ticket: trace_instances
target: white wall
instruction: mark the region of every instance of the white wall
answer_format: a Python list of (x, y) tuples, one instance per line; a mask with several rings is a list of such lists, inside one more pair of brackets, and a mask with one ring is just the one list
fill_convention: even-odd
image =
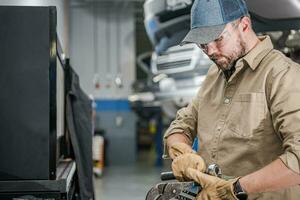
[[(70, 10), (70, 53), (71, 63), (80, 76), (81, 81), (81, 85), (88, 94), (92, 94), (99, 99), (127, 99), (128, 94), (131, 94), (131, 85), (135, 79), (135, 37), (134, 8), (132, 4), (121, 2), (103, 3), (95, 2), (93, 3), (84, 3), (72, 4)], [(123, 82), (123, 87), (118, 87), (115, 81), (117, 78)], [(95, 88), (96, 81), (100, 84), (100, 88)]]
[(69, 21), (69, 0), (0, 0), (0, 5), (17, 6), (56, 6), (57, 10), (57, 31), (65, 53), (68, 57), (69, 53)]

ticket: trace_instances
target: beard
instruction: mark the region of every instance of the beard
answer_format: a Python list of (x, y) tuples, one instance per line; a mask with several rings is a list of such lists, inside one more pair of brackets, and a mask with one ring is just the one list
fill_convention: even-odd
[(225, 70), (230, 70), (235, 64), (238, 59), (242, 57), (246, 54), (246, 43), (239, 37), (237, 41), (235, 46), (234, 46), (232, 51), (229, 55), (221, 54), (213, 54), (210, 56), (209, 57), (218, 67), (220, 69), (224, 71)]

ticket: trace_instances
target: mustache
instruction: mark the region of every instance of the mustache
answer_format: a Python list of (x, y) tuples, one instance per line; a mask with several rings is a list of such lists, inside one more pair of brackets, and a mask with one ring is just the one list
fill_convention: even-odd
[(220, 58), (223, 57), (227, 59), (227, 60), (231, 60), (229, 59), (231, 58), (225, 55), (211, 54), (213, 55), (209, 56), (210, 59), (215, 62), (216, 61)]

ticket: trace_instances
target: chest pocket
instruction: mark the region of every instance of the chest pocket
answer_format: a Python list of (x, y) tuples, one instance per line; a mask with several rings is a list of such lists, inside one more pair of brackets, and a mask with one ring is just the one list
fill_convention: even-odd
[(263, 130), (264, 114), (264, 105), (265, 99), (263, 93), (240, 93), (237, 97), (233, 98), (232, 107), (229, 114), (227, 119), (228, 129), (230, 129), (234, 135), (246, 138), (252, 137), (254, 133)]

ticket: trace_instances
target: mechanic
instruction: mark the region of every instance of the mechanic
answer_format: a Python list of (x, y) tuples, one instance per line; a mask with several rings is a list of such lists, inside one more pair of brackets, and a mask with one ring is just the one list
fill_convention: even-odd
[[(191, 12), (191, 29), (182, 43), (195, 43), (205, 52), (214, 63), (210, 68), (206, 77), (197, 95), (187, 107), (180, 109), (164, 136), (165, 150), (165, 156), (173, 159), (172, 170), (178, 180), (193, 180), (201, 184), (204, 189), (198, 194), (197, 199), (248, 199), (269, 199), (300, 200), (300, 194), (300, 66), (278, 51), (274, 49), (269, 36), (257, 36), (253, 30), (247, 7), (243, 0), (195, 0)], [(205, 166), (212, 163), (218, 164), (224, 174), (235, 178), (224, 180), (204, 173)], [(197, 135), (198, 141), (198, 153), (194, 152), (191, 147), (193, 140)]]

